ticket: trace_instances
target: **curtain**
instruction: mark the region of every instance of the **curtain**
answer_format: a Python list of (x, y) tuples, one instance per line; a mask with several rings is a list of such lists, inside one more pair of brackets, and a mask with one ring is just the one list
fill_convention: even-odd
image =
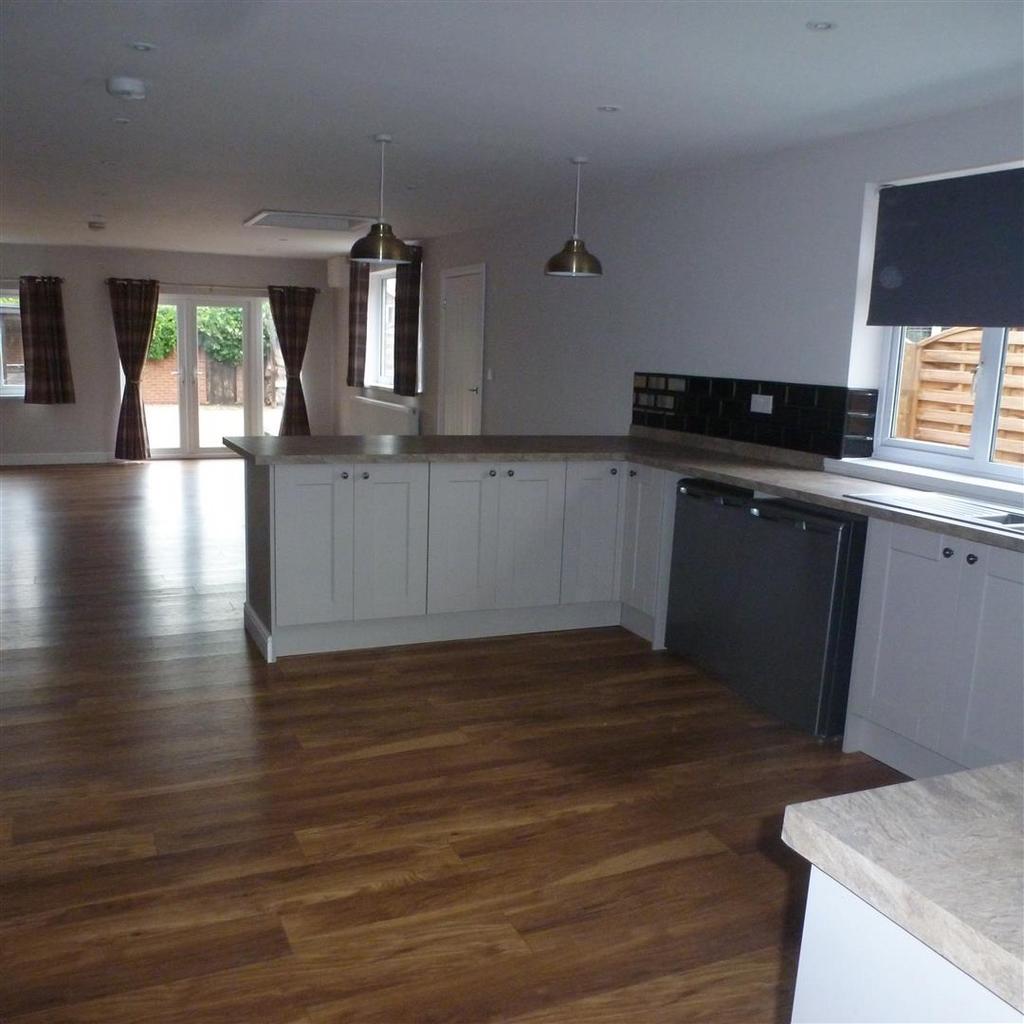
[(408, 245), (412, 261), (397, 266), (396, 277), (394, 356), (394, 390), (397, 395), (414, 396), (418, 393), (418, 386), (420, 290), (422, 261), (422, 250), (420, 246)]
[(285, 400), (279, 436), (308, 436), (310, 432), (308, 416), (300, 375), (307, 344), (312, 309), (318, 289), (293, 286), (269, 286), (268, 290), (271, 312), (281, 348), (287, 379)]
[(347, 386), (360, 388), (364, 386), (367, 330), (368, 292), (369, 288), (369, 266), (364, 263), (350, 262), (349, 312), (349, 338)]
[(148, 459), (150, 454), (145, 416), (140, 387), (141, 377), (154, 328), (159, 297), (159, 282), (155, 280), (125, 279), (112, 278), (107, 281), (120, 361), (126, 380), (117, 429), (114, 458), (130, 460)]
[(67, 341), (61, 288), (62, 279), (58, 277), (40, 277), (24, 276), (19, 280), (19, 298), (25, 365), (25, 402), (32, 404), (65, 404), (76, 402)]

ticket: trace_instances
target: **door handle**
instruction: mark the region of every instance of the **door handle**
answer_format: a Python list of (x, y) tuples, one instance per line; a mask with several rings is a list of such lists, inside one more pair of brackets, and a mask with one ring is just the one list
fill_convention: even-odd
[(479, 394), (478, 393), (480, 392), (480, 387), (476, 386), (478, 387), (472, 387), (468, 388), (468, 391)]

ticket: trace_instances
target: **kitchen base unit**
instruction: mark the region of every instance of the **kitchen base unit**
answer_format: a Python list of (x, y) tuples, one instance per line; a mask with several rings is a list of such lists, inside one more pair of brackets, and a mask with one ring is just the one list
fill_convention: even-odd
[(848, 751), (860, 750), (915, 778), (1024, 758), (1024, 554), (910, 526), (872, 519), (868, 528), (844, 747)]
[(671, 528), (672, 473), (619, 460), (533, 458), (516, 461), (477, 460), (246, 462), (246, 535), (247, 591), (243, 617), (246, 630), (268, 662), (282, 656), (529, 633), (622, 625), (661, 648), (663, 643)]
[(1023, 1014), (816, 867), (811, 869), (792, 1016), (793, 1024), (940, 1024), (999, 1024), (1024, 1021)]
[(792, 805), (785, 810), (782, 839), (812, 865), (791, 1020), (804, 1024), (982, 1024), (1024, 1021), (1024, 765), (1018, 761)]

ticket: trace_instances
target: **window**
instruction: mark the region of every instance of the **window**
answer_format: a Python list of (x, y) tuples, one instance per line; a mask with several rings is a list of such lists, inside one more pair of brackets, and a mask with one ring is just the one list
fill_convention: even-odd
[(876, 454), (889, 459), (944, 470), (1020, 481), (1024, 472), (1024, 330), (1016, 328), (984, 328), (973, 326), (894, 327), (892, 334), (890, 366), (882, 410)]
[(5, 290), (0, 292), (0, 396), (24, 397), (25, 389), (25, 377), (24, 354), (22, 339), (19, 296), (17, 291)]
[(396, 271), (392, 269), (370, 272), (368, 302), (365, 386), (394, 390), (394, 354)]

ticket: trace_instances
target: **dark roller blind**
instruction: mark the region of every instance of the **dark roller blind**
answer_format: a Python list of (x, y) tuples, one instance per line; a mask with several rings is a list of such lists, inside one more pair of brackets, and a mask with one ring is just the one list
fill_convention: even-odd
[(868, 322), (872, 325), (923, 325), (1024, 326), (1024, 169), (1013, 169), (900, 186), (887, 186), (880, 191), (872, 285)]

